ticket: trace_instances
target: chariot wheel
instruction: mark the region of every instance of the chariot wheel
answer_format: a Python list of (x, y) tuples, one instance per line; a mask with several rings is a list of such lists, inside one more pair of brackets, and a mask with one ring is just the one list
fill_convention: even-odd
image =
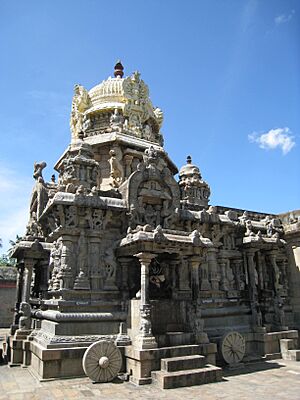
[(236, 364), (242, 361), (245, 354), (245, 339), (239, 332), (233, 331), (224, 335), (221, 340), (220, 347), (222, 356), (226, 363), (231, 364)]
[(114, 343), (106, 340), (102, 340), (94, 343), (88, 347), (84, 354), (82, 362), (83, 368), (85, 373), (92, 381), (97, 382), (108, 382), (113, 380), (117, 375), (120, 371), (122, 364), (122, 356), (120, 350), (116, 347)]

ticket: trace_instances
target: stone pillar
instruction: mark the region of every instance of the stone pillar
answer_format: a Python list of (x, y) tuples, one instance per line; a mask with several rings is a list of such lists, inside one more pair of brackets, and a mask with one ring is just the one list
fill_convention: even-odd
[(259, 250), (257, 254), (258, 272), (258, 276), (259, 288), (262, 289), (264, 288), (264, 281), (263, 276), (264, 278), (263, 269), (263, 265), (262, 256), (260, 251)]
[(39, 292), (42, 293), (46, 292), (48, 288), (48, 272), (49, 264), (48, 260), (41, 260), (39, 264), (40, 273), (40, 277)]
[(125, 176), (127, 179), (130, 175), (132, 171), (131, 169), (132, 159), (133, 161), (133, 156), (128, 154), (127, 153), (124, 157), (125, 167)]
[(219, 263), (221, 271), (221, 284), (220, 286), (221, 290), (226, 291), (230, 290), (229, 289), (229, 285), (226, 273), (226, 267), (227, 263), (226, 259), (221, 258), (220, 260), (219, 258)]
[(274, 275), (274, 284), (275, 292), (277, 293), (281, 287), (280, 282), (280, 271), (276, 261), (276, 251), (270, 251), (268, 255), (273, 269)]
[(86, 171), (86, 179), (88, 183), (92, 183), (91, 176), (91, 171), (92, 167), (91, 166), (87, 166)]
[(16, 301), (14, 311), (14, 316), (13, 325), (11, 325), (11, 334), (14, 334), (16, 329), (18, 328), (18, 325), (20, 316), (19, 311), (22, 298), (24, 282), (24, 263), (23, 261), (19, 263), (18, 262), (17, 268), (18, 272), (17, 276), (16, 289)]
[(181, 261), (181, 265), (179, 267), (179, 290), (184, 291), (190, 291), (189, 276), (189, 265), (187, 261), (187, 257), (182, 257)]
[(33, 268), (36, 262), (34, 259), (25, 259), (24, 262), (24, 268), (25, 266), (24, 273), (24, 285), (22, 297), (22, 301), (28, 303), (29, 303), (30, 294), (31, 288), (31, 284), (32, 278)]
[(178, 266), (180, 261), (177, 259), (172, 259), (174, 260), (170, 260), (169, 265), (170, 263), (171, 272), (172, 290), (172, 296), (174, 299), (177, 298), (177, 293), (179, 288), (178, 288), (177, 284), (177, 280)]
[(202, 264), (200, 259), (200, 290), (207, 290), (205, 291), (211, 290), (211, 285), (209, 281), (208, 265), (208, 261), (204, 261), (204, 263), (202, 258)]
[(128, 274), (129, 266), (132, 262), (132, 259), (125, 257), (120, 257), (118, 260), (120, 264), (121, 268), (121, 284), (122, 296), (124, 300), (128, 299)]
[(286, 259), (285, 258), (282, 262), (282, 274), (283, 278), (282, 283), (283, 281), (283, 287), (284, 289), (288, 289), (289, 286), (288, 281), (288, 276), (287, 271), (288, 267), (288, 263)]
[(252, 249), (248, 250), (247, 251), (247, 256), (248, 272), (248, 276), (250, 287), (250, 299), (251, 303), (253, 300), (255, 303), (257, 296), (257, 289), (255, 281), (255, 268), (254, 257), (256, 250)]
[(65, 236), (62, 238), (62, 242), (61, 263), (61, 267), (60, 271), (58, 275), (60, 280), (60, 289), (71, 289), (73, 288), (74, 272), (76, 271), (72, 271), (72, 267), (74, 258), (74, 254), (73, 239), (71, 236)]
[(140, 328), (141, 334), (135, 338), (135, 346), (141, 349), (149, 349), (158, 347), (155, 338), (152, 333), (151, 312), (151, 306), (149, 303), (149, 266), (152, 260), (155, 256), (155, 254), (144, 252), (146, 253), (139, 253), (135, 255), (139, 260), (141, 265), (141, 289), (140, 312)]
[(194, 256), (189, 259), (191, 267), (191, 271), (192, 289), (192, 297), (195, 301), (198, 298), (200, 286), (199, 285), (199, 265), (201, 261), (201, 258), (196, 256)]
[(242, 287), (241, 277), (240, 279), (242, 265), (243, 261), (240, 259), (233, 259), (232, 261), (234, 276), (235, 277), (236, 289), (240, 291), (240, 290), (244, 289)]
[(88, 261), (89, 263), (88, 256), (88, 244), (87, 239), (85, 235), (84, 230), (81, 230), (79, 238), (77, 244), (77, 270), (78, 274), (76, 277), (74, 284), (74, 289), (84, 290), (88, 290), (90, 289), (90, 285), (88, 273)]
[(90, 237), (89, 246), (89, 260), (90, 266), (91, 288), (93, 290), (102, 290), (104, 285), (104, 267), (103, 256), (101, 253), (101, 239), (100, 232), (97, 237)]
[(217, 249), (213, 248), (208, 248), (207, 252), (208, 268), (209, 278), (210, 276), (211, 288), (213, 290), (219, 290), (219, 282), (220, 280), (218, 272), (217, 255), (216, 257)]

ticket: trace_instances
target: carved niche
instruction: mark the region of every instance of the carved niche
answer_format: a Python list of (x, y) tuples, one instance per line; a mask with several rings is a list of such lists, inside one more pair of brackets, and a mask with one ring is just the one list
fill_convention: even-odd
[(159, 225), (166, 229), (170, 229), (174, 227), (177, 217), (175, 210), (179, 207), (180, 201), (180, 194), (178, 186), (171, 172), (166, 163), (155, 149), (152, 146), (145, 151), (143, 160), (139, 165), (137, 169), (124, 184), (120, 191), (126, 191), (126, 195), (129, 207), (129, 224), (131, 229), (135, 229), (138, 225), (149, 225), (153, 228)]

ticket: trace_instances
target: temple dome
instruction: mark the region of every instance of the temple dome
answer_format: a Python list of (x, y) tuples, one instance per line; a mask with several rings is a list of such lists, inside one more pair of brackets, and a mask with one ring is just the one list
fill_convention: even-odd
[(192, 164), (192, 160), (190, 156), (188, 156), (187, 159), (187, 164), (181, 167), (179, 173), (179, 178), (183, 178), (185, 176), (191, 176), (195, 175), (196, 176), (200, 179), (202, 178), (201, 175), (199, 168), (196, 165)]
[(187, 158), (187, 164), (182, 167), (179, 172), (179, 185), (181, 189), (181, 198), (182, 204), (188, 208), (195, 209), (207, 208), (209, 200), (210, 192), (210, 188), (208, 184), (203, 180), (199, 169), (196, 165), (192, 164), (192, 160), (189, 155)]
[(105, 80), (91, 89), (88, 93), (91, 100), (92, 106), (87, 111), (88, 114), (97, 110), (114, 107), (122, 107), (126, 101), (126, 97), (124, 89), (124, 83), (125, 79), (120, 77), (114, 78), (110, 77), (106, 80)]
[(79, 135), (83, 133), (85, 137), (97, 135), (102, 133), (114, 131), (114, 130), (152, 142), (162, 144), (162, 136), (159, 131), (163, 121), (163, 114), (161, 110), (153, 106), (149, 96), (149, 91), (148, 87), (142, 79), (141, 81), (139, 72), (134, 72), (131, 76), (123, 77), (123, 67), (120, 61), (115, 66), (114, 77), (110, 77), (88, 91), (82, 85), (76, 85), (72, 106), (71, 120), (70, 124), (73, 138), (79, 137)]

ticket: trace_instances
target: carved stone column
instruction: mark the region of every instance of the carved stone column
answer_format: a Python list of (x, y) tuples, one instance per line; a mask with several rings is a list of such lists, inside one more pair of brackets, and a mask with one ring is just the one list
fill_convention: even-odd
[(217, 249), (213, 248), (208, 248), (207, 253), (208, 267), (208, 271), (210, 279), (211, 285), (212, 290), (219, 290), (219, 282), (220, 280), (218, 272), (217, 255), (216, 257)]
[(181, 261), (181, 265), (179, 267), (179, 290), (184, 291), (190, 291), (189, 274), (189, 265), (186, 257), (182, 257)]
[(280, 281), (280, 271), (276, 261), (276, 251), (270, 251), (268, 255), (273, 269), (274, 277), (274, 286), (276, 294), (281, 288)]
[(254, 257), (256, 250), (252, 249), (248, 250), (247, 251), (247, 256), (248, 272), (248, 276), (250, 287), (250, 301), (256, 301), (257, 293), (257, 289), (255, 279), (255, 268)]
[(192, 296), (195, 301), (198, 298), (200, 286), (199, 288), (199, 267), (201, 260), (201, 258), (196, 256), (194, 256), (189, 259), (191, 267), (192, 289)]
[[(77, 272), (79, 269), (79, 272), (75, 280), (74, 287), (74, 289), (87, 290), (91, 289), (90, 288), (90, 284), (88, 274), (88, 244), (87, 239), (83, 230), (81, 230), (79, 238), (77, 244), (77, 266), (78, 264)], [(73, 248), (73, 244), (72, 242), (72, 246)]]
[(118, 260), (120, 264), (121, 268), (121, 284), (122, 296), (124, 300), (128, 298), (128, 274), (129, 266), (132, 262), (132, 259), (125, 257), (120, 257)]
[(169, 265), (170, 263), (171, 273), (172, 291), (172, 296), (175, 300), (177, 298), (177, 294), (178, 290), (177, 281), (178, 268), (180, 261), (181, 260), (175, 259), (171, 260), (170, 259)]
[(155, 254), (149, 253), (139, 253), (135, 255), (139, 260), (141, 265), (141, 289), (140, 312), (140, 328), (141, 334), (136, 337), (135, 342), (136, 347), (143, 349), (148, 349), (155, 348), (158, 346), (155, 338), (152, 333), (151, 312), (151, 306), (149, 303), (149, 266), (152, 260), (155, 256)]
[(32, 259), (25, 259), (24, 262), (24, 285), (22, 297), (22, 301), (28, 303), (29, 303), (30, 294), (31, 288), (31, 284), (32, 278), (33, 268), (36, 262), (36, 260)]
[(287, 274), (288, 268), (288, 263), (286, 259), (285, 258), (282, 262), (282, 271), (283, 281), (283, 285), (284, 289), (286, 289), (287, 290), (289, 286), (288, 279), (288, 272)]
[(204, 263), (202, 259), (202, 264), (200, 260), (200, 290), (211, 290), (211, 285), (209, 281), (208, 265), (208, 261), (204, 261)]
[(259, 250), (257, 254), (258, 272), (258, 278), (259, 288), (262, 289), (264, 288), (263, 269), (263, 265), (262, 256), (260, 251)]
[(14, 334), (18, 326), (20, 316), (19, 311), (22, 298), (24, 283), (24, 262), (20, 262), (17, 266), (18, 274), (17, 273), (16, 292), (16, 301), (14, 311), (14, 317), (13, 324), (11, 327), (11, 334)]
[(74, 253), (73, 238), (69, 236), (65, 236), (62, 240), (61, 265), (60, 271), (58, 275), (60, 282), (60, 289), (73, 289), (74, 274), (76, 272), (72, 270), (73, 261)]
[(88, 183), (92, 183), (91, 176), (91, 171), (92, 167), (91, 166), (87, 166), (86, 171), (86, 179)]
[(133, 160), (133, 156), (128, 154), (127, 153), (124, 157), (125, 167), (125, 176), (127, 179), (130, 175), (132, 171), (131, 166)]
[(233, 259), (232, 262), (234, 275), (235, 279), (236, 289), (240, 291), (241, 290), (243, 289), (241, 279), (241, 273), (242, 265), (243, 261), (240, 259)]
[(221, 271), (221, 284), (220, 286), (221, 290), (226, 291), (230, 290), (229, 289), (229, 285), (226, 273), (226, 267), (227, 263), (226, 259), (221, 258), (220, 260), (219, 258), (219, 263)]
[(100, 234), (96, 237), (90, 237), (89, 246), (89, 256), (90, 268), (91, 286), (92, 290), (102, 290), (104, 285), (104, 265), (103, 256), (101, 253), (101, 238)]
[(39, 291), (42, 293), (46, 292), (48, 288), (48, 270), (49, 264), (48, 260), (41, 260), (39, 264), (39, 268), (41, 269), (40, 274), (40, 282)]

